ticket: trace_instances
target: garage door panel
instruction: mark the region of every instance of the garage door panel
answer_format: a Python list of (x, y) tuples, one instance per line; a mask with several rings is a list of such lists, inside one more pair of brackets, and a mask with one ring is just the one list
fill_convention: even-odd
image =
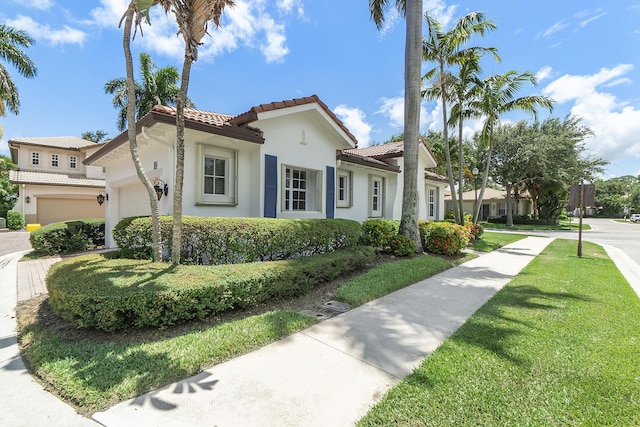
[(95, 198), (91, 199), (55, 198), (46, 198), (38, 197), (37, 202), (37, 222), (42, 225), (58, 222), (78, 219), (95, 218), (104, 218), (105, 214), (105, 206), (100, 206), (97, 202)]

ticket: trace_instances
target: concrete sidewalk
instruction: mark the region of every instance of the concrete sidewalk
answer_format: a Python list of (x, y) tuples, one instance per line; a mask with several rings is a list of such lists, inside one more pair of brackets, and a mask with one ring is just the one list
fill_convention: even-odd
[(351, 426), (393, 386), (409, 373), (554, 239), (529, 237), (338, 316), (256, 351), (211, 368), (195, 376), (117, 405), (106, 411), (94, 414), (93, 418), (105, 426), (121, 427), (128, 426)]

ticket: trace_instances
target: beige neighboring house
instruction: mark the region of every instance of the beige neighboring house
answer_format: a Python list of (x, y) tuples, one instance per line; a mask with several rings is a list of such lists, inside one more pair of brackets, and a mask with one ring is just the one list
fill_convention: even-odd
[[(486, 188), (483, 199), (479, 220), (484, 221), (491, 217), (506, 215), (506, 191), (489, 188)], [(512, 207), (514, 215), (525, 215), (533, 213), (533, 204), (530, 196), (527, 191), (522, 191), (517, 198), (512, 196)], [(463, 192), (463, 208), (465, 213), (472, 214), (474, 205), (476, 198), (480, 193), (479, 188), (476, 193), (474, 190)], [(448, 189), (445, 195), (445, 203), (447, 211), (453, 210), (452, 198)]]
[(9, 179), (11, 183), (19, 185), (19, 197), (14, 209), (22, 213), (27, 224), (47, 224), (67, 220), (87, 218), (104, 218), (105, 206), (98, 204), (97, 197), (100, 192), (104, 192), (105, 181), (101, 166), (87, 166), (83, 163), (85, 159), (104, 145), (74, 137), (39, 137), (37, 138), (17, 138), (8, 140), (12, 161), (18, 166), (17, 170), (10, 171)]

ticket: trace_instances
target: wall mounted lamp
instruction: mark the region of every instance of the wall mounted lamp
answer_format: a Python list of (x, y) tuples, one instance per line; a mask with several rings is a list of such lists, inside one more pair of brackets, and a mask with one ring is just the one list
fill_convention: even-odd
[(154, 189), (156, 193), (158, 201), (161, 199), (163, 194), (167, 197), (169, 191), (168, 186), (164, 181), (158, 178), (154, 182)]
[(100, 191), (98, 195), (96, 197), (97, 201), (100, 206), (106, 201), (104, 200), (108, 201), (108, 195), (106, 192), (102, 191)]
[(26, 196), (25, 198), (25, 202), (28, 203), (30, 203), (31, 199), (30, 196)]

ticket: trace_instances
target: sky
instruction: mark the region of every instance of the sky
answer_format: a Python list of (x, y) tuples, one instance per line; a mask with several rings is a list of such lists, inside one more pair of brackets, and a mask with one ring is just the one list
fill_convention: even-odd
[[(404, 48), (405, 22), (392, 7), (387, 11), (386, 25), (379, 31), (371, 19), (366, 0), (235, 0), (235, 7), (224, 10), (221, 29), (211, 29), (192, 68), (188, 94), (198, 109), (236, 115), (256, 105), (317, 94), (358, 138), (360, 147), (383, 142), (403, 131)], [(507, 0), (477, 1), (424, 0), (424, 10), (449, 29), (457, 19), (472, 11), (481, 11), (498, 26), (483, 38), (472, 38), (471, 45), (497, 48), (502, 61), (484, 59), (482, 77), (514, 70), (535, 72), (539, 84), (526, 86), (517, 95), (546, 95), (556, 100), (554, 111), (539, 110), (537, 119), (575, 115), (595, 134), (585, 141), (588, 155), (609, 161), (603, 179), (626, 175), (640, 175), (640, 0), (592, 1), (548, 1), (527, 2)], [(103, 130), (111, 137), (117, 136), (117, 112), (103, 86), (108, 80), (126, 76), (122, 42), (123, 30), (117, 25), (130, 0), (2, 0), (0, 22), (27, 32), (36, 42), (24, 51), (38, 66), (37, 78), (23, 79), (11, 65), (3, 62), (18, 87), (21, 99), (20, 114), (0, 118), (4, 133), (0, 145), (0, 154), (9, 155), (7, 140), (21, 137), (78, 136), (87, 131)], [(149, 53), (157, 67), (174, 66), (181, 71), (183, 46), (173, 19), (158, 8), (151, 14), (151, 26), (145, 26), (132, 43), (136, 72), (139, 52)], [(442, 130), (442, 113), (436, 102), (424, 101), (421, 107), (421, 131)], [(534, 120), (532, 116), (519, 113), (501, 117), (503, 122)], [(481, 120), (467, 122), (465, 135), (471, 135), (481, 127)], [(425, 62), (424, 70), (434, 66)]]

